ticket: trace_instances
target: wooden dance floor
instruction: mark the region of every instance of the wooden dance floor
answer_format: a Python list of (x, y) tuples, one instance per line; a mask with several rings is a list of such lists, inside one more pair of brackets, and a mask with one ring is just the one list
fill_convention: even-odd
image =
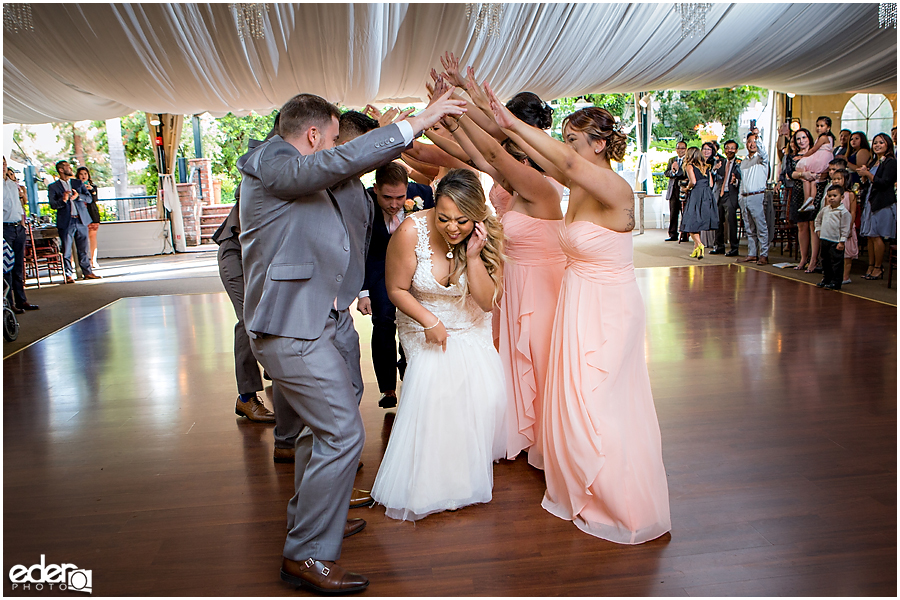
[[(641, 546), (621, 546), (592, 537), (541, 509), (542, 475), (520, 459), (495, 466), (494, 499), (488, 504), (431, 516), (415, 524), (388, 520), (381, 508), (352, 510), (350, 515), (368, 520), (365, 531), (345, 541), (341, 564), (372, 579), (366, 596), (714, 595), (897, 595), (897, 365), (896, 308), (738, 266), (640, 269), (637, 276), (647, 307), (646, 352), (660, 424), (671, 500), (672, 532)], [(279, 580), (286, 502), (293, 493), (292, 465), (274, 465), (272, 426), (250, 424), (234, 416), (233, 310), (225, 294), (125, 298), (4, 360), (4, 593), (30, 595), (50, 593), (11, 588), (8, 573), (14, 565), (70, 563), (92, 571), (93, 595), (305, 595)], [(368, 349), (369, 319), (357, 315), (363, 346), (363, 369), (367, 385), (362, 411), (368, 435), (356, 486), (371, 489), (395, 412), (381, 410)]]

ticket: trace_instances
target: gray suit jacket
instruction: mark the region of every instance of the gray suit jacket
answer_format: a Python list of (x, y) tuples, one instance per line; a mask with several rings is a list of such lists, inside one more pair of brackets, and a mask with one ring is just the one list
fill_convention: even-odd
[[(358, 274), (351, 264), (361, 260), (351, 254), (363, 222), (368, 226), (367, 198), (359, 201), (352, 196), (366, 193), (361, 185), (340, 186), (340, 201), (329, 188), (397, 157), (404, 148), (404, 138), (396, 124), (373, 131), (339, 147), (305, 156), (278, 135), (238, 160), (238, 167), (243, 176), (240, 193), (240, 232), (245, 280), (244, 318), (248, 335), (267, 334), (311, 340), (321, 335), (336, 297), (340, 308), (347, 308), (361, 288), (364, 269), (361, 265)], [(353, 214), (357, 206), (363, 214)]]

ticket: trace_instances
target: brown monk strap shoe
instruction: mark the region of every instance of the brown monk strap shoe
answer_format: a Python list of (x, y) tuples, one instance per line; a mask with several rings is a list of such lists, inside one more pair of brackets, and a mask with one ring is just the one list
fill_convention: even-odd
[(295, 463), (295, 448), (283, 448), (275, 447), (273, 455), (274, 462), (279, 463)]
[(369, 580), (364, 576), (347, 571), (332, 561), (321, 561), (309, 558), (301, 562), (283, 558), (281, 573), (282, 580), (297, 586), (307, 588), (319, 593), (330, 594), (352, 593), (364, 590), (369, 584)]
[(84, 278), (90, 280), (98, 279), (102, 279), (102, 277), (98, 275), (92, 273), (84, 275)]
[(352, 491), (350, 499), (350, 508), (368, 507), (374, 504), (374, 500), (371, 495), (370, 491), (354, 488)]
[(767, 256), (760, 256), (757, 262), (758, 265), (767, 265), (768, 261)]
[(275, 415), (264, 406), (257, 396), (255, 396), (246, 402), (242, 402), (239, 395), (235, 407), (235, 413), (239, 416), (243, 416), (254, 422), (271, 423), (275, 423)]
[(758, 261), (758, 257), (756, 256), (748, 256), (744, 259), (739, 260), (739, 262), (754, 262)]
[(358, 518), (348, 519), (345, 525), (343, 537), (347, 538), (353, 535), (362, 531), (366, 526), (366, 521), (362, 519)]

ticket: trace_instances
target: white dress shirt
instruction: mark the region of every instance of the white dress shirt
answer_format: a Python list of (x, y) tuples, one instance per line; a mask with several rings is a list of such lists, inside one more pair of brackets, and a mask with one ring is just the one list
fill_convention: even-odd
[(744, 194), (761, 193), (765, 191), (768, 178), (769, 160), (764, 147), (761, 143), (758, 143), (758, 151), (741, 162), (741, 173), (740, 194)]
[(25, 216), (25, 212), (20, 200), (19, 193), (19, 186), (13, 180), (5, 179), (3, 189), (3, 223), (13, 223), (21, 221)]

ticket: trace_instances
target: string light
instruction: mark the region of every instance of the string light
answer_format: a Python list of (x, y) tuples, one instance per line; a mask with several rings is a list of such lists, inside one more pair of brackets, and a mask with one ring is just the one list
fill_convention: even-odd
[(237, 26), (239, 38), (243, 41), (247, 35), (256, 39), (265, 38), (266, 28), (266, 17), (267, 5), (264, 3), (232, 3), (229, 6), (234, 16)]
[(676, 12), (681, 18), (681, 39), (683, 40), (688, 37), (701, 37), (705, 34), (706, 20), (706, 15), (712, 5), (711, 3), (676, 3), (674, 7)]
[(500, 25), (502, 14), (504, 10), (504, 5), (499, 3), (466, 3), (466, 17), (471, 22), (474, 18), (475, 24), (474, 34), (477, 38), (483, 31), (490, 37), (499, 37), (500, 33)]
[(883, 29), (892, 28), (897, 29), (897, 4), (890, 2), (881, 2), (879, 5), (879, 28)]
[(34, 30), (31, 5), (18, 3), (5, 3), (3, 6), (3, 16), (4, 28), (7, 32), (16, 33)]

